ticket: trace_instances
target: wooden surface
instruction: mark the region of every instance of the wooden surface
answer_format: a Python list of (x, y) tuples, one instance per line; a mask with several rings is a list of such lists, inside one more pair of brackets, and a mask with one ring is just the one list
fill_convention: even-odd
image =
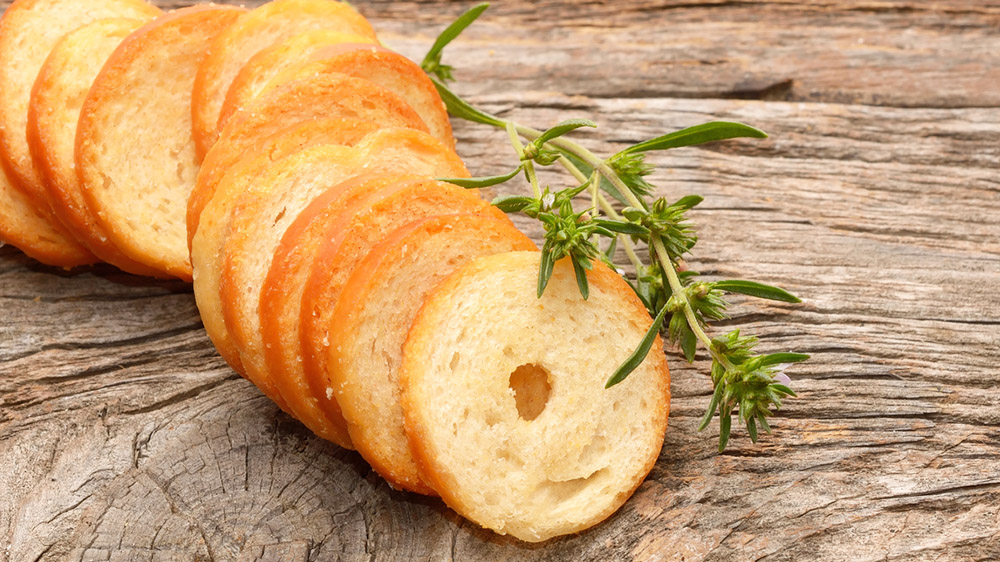
[[(11, 248), (0, 249), (0, 541), (0, 560), (994, 560), (1000, 558), (1000, 8), (1000, 2), (734, 2), (726, 1), (581, 3), (568, 1), (500, 2), (446, 54), (459, 79), (456, 89), (487, 108), (540, 127), (573, 116), (590, 116), (602, 125), (584, 143), (605, 154), (626, 143), (711, 119), (741, 120), (771, 132), (769, 141), (730, 142), (658, 155), (655, 182), (670, 197), (699, 192), (707, 201), (693, 214), (702, 234), (692, 266), (706, 274), (754, 279), (787, 287), (806, 301), (794, 307), (738, 299), (731, 318), (716, 330), (743, 327), (764, 337), (764, 350), (811, 352), (813, 360), (789, 373), (801, 398), (789, 401), (773, 423), (776, 432), (753, 446), (740, 430), (724, 455), (715, 453), (716, 422), (705, 434), (695, 431), (711, 390), (705, 361), (687, 367), (671, 351), (673, 406), (663, 452), (648, 480), (614, 517), (584, 534), (529, 546), (478, 529), (432, 499), (391, 491), (358, 456), (316, 439), (223, 365), (203, 332), (189, 285), (130, 277), (102, 267), (67, 274), (39, 266)], [(358, 1), (387, 44), (419, 58), (438, 30), (470, 3)], [(455, 123), (460, 152), (476, 174), (506, 171), (512, 163), (502, 135), (483, 127)]]

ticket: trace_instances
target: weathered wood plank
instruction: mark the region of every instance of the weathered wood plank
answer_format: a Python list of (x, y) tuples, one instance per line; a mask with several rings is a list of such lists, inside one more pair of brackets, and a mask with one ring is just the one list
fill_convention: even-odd
[[(996, 88), (980, 88), (971, 75), (997, 83), (997, 5), (988, 3), (796, 4), (791, 3), (577, 4), (504, 2), (449, 56), (464, 80), (457, 87), (491, 110), (542, 126), (570, 116), (591, 115), (602, 127), (582, 139), (603, 154), (629, 142), (709, 119), (745, 120), (772, 133), (768, 141), (730, 142), (658, 155), (654, 183), (671, 198), (695, 191), (707, 199), (693, 215), (702, 237), (691, 265), (707, 275), (747, 277), (788, 287), (806, 300), (796, 307), (736, 299), (732, 318), (717, 329), (742, 328), (762, 336), (765, 349), (812, 352), (814, 360), (790, 372), (800, 399), (788, 401), (775, 422), (775, 433), (753, 446), (740, 431), (725, 454), (716, 454), (713, 431), (695, 432), (710, 390), (704, 360), (689, 368), (672, 355), (673, 412), (663, 452), (649, 479), (618, 514), (586, 534), (529, 546), (477, 529), (434, 500), (391, 491), (360, 458), (312, 436), (224, 366), (203, 334), (189, 286), (125, 276), (103, 267), (68, 273), (42, 268), (8, 247), (0, 250), (0, 521), (0, 560), (610, 560), (967, 560), (1000, 558), (1000, 300), (1000, 121)], [(415, 56), (459, 4), (361, 3), (394, 45)], [(455, 123), (460, 152), (476, 173), (504, 172), (512, 164), (502, 136), (484, 127)], [(796, 81), (778, 100), (680, 99), (727, 96), (743, 73)], [(615, 80), (643, 80), (642, 52), (675, 62), (644, 90), (620, 88)], [(862, 73), (843, 43), (828, 39), (861, 31), (874, 54)], [(553, 63), (586, 53), (595, 58), (573, 75), (553, 71)], [(725, 62), (691, 70), (681, 60), (708, 60), (714, 50)], [(517, 53), (475, 69), (490, 49)], [(932, 107), (900, 108), (799, 101), (843, 101)], [(979, 66), (970, 74), (949, 59)], [(655, 29), (656, 37), (636, 37), (639, 29)], [(826, 59), (812, 60), (825, 41)]]

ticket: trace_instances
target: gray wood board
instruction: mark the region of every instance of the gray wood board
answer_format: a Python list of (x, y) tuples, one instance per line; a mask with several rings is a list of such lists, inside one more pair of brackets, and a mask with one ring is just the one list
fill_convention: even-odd
[[(40, 266), (11, 248), (0, 249), (0, 540), (0, 560), (614, 560), (986, 560), (1000, 558), (1000, 220), (1000, 4), (983, 2), (797, 3), (688, 2), (654, 3), (503, 2), (496, 5), (447, 56), (461, 80), (455, 88), (489, 110), (541, 127), (569, 117), (590, 116), (602, 127), (580, 136), (596, 152), (608, 154), (627, 143), (711, 119), (742, 120), (771, 133), (765, 141), (733, 141), (656, 155), (653, 182), (670, 198), (697, 192), (707, 199), (694, 213), (701, 239), (690, 265), (708, 276), (748, 278), (785, 286), (806, 300), (796, 307), (735, 298), (731, 317), (712, 332), (738, 328), (760, 335), (764, 351), (807, 351), (814, 359), (789, 371), (800, 398), (788, 401), (773, 423), (775, 431), (754, 446), (740, 429), (724, 454), (715, 452), (716, 422), (704, 434), (695, 431), (711, 390), (704, 357), (689, 367), (671, 350), (673, 408), (663, 451), (649, 478), (620, 512), (587, 533), (531, 546), (478, 529), (435, 500), (393, 491), (357, 456), (313, 436), (225, 366), (205, 335), (188, 285), (132, 277), (102, 266), (69, 273)], [(418, 58), (442, 26), (470, 3), (357, 3), (394, 48)], [(460, 153), (477, 175), (506, 171), (513, 161), (502, 134), (484, 127), (455, 123)], [(537, 241), (538, 228), (519, 222)]]

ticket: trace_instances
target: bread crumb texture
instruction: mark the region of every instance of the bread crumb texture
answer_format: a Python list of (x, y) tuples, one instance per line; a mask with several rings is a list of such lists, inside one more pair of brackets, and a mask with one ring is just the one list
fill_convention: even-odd
[(606, 518), (628, 498), (652, 467), (661, 447), (669, 408), (669, 374), (659, 340), (638, 369), (623, 383), (605, 390), (605, 381), (641, 339), (651, 320), (626, 283), (602, 264), (594, 264), (589, 302), (579, 295), (572, 267), (565, 259), (558, 264), (542, 299), (535, 298), (539, 253), (521, 252), (483, 257), (463, 267), (432, 293), (415, 321), (406, 342), (401, 373), (402, 401), (411, 447), (429, 482), (453, 509), (485, 527), (528, 541), (541, 541), (559, 535), (580, 531)]

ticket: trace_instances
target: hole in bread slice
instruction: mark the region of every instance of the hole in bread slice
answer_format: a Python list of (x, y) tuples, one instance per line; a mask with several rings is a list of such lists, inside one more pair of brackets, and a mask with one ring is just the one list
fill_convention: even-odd
[(529, 363), (518, 367), (510, 374), (509, 386), (513, 391), (519, 417), (527, 421), (531, 421), (538, 417), (545, 408), (551, 392), (550, 372), (542, 366)]

